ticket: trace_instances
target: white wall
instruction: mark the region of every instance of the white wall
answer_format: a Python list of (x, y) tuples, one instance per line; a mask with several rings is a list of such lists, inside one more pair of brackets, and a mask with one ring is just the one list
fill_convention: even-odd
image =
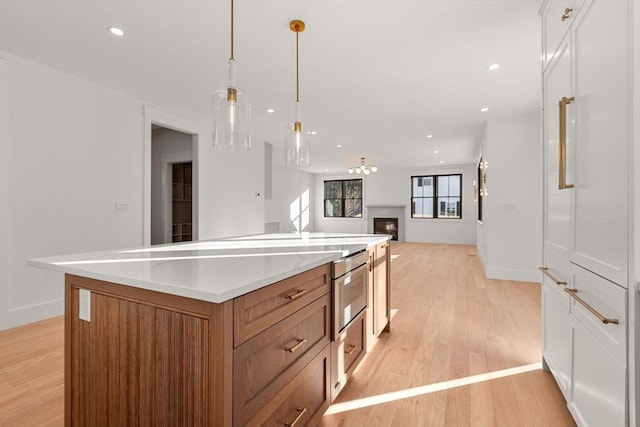
[(539, 273), (537, 269), (541, 260), (542, 210), (540, 127), (538, 114), (534, 114), (505, 120), (488, 121), (482, 149), (483, 160), (488, 163), (487, 176), (487, 195), (483, 201), (483, 224), (478, 226), (479, 249), (487, 277), (512, 280), (539, 281)]
[(272, 200), (265, 200), (265, 222), (278, 222), (280, 232), (305, 231), (313, 231), (315, 217), (315, 213), (311, 206), (314, 202), (315, 186), (315, 175), (295, 169), (273, 165), (272, 170)]
[[(0, 162), (2, 177), (0, 184), (1, 231), (0, 262), (0, 329), (6, 328), (61, 314), (63, 310), (63, 278), (61, 274), (26, 266), (26, 261), (30, 258), (143, 245), (145, 231), (145, 172), (149, 173), (150, 158), (145, 160), (145, 133), (144, 102), (131, 96), (37, 64), (0, 51), (0, 77), (0, 101)], [(262, 144), (257, 144), (251, 153), (222, 153), (211, 149), (211, 123), (201, 119), (208, 137), (198, 141), (198, 155), (200, 238), (260, 233), (264, 226), (264, 200), (255, 193), (262, 192), (264, 163)], [(116, 211), (115, 203), (126, 206), (126, 211)]]
[[(404, 239), (408, 242), (420, 242), (466, 244), (475, 244), (475, 227), (476, 219), (473, 199), (472, 184), (475, 171), (475, 165), (461, 165), (457, 166), (416, 169), (397, 169), (387, 170), (381, 169), (377, 172), (364, 178), (363, 186), (365, 213), (367, 205), (406, 205), (405, 223), (406, 227)], [(462, 219), (411, 219), (411, 176), (438, 174), (456, 174), (461, 172), (463, 176), (462, 202), (463, 210)], [(318, 175), (316, 179), (316, 202), (315, 206), (316, 220), (316, 231), (333, 232), (367, 233), (368, 218), (364, 217), (360, 219), (348, 218), (324, 218), (323, 198), (324, 194), (324, 181), (335, 179), (355, 179), (362, 175)]]

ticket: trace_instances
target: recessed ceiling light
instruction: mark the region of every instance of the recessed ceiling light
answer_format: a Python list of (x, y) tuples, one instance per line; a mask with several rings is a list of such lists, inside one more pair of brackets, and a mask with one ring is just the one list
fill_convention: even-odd
[(489, 109), (488, 107), (484, 107), (479, 111), (483, 112), (487, 112)]
[(274, 113), (276, 111), (272, 108), (270, 108), (266, 110), (268, 111), (266, 112), (270, 113)]
[(431, 138), (434, 136), (432, 134), (428, 134), (427, 137), (427, 138)]
[(441, 160), (439, 163), (442, 164), (445, 162)]
[(435, 151), (432, 153), (437, 154), (440, 152), (438, 150), (433, 150)]
[(315, 135), (318, 133), (315, 131), (311, 131), (311, 135)]
[(323, 170), (326, 172), (327, 172), (330, 170), (328, 169)]
[(339, 144), (335, 147), (340, 148), (342, 148), (342, 146), (343, 145)]
[(124, 31), (121, 29), (120, 28), (111, 26), (112, 27), (108, 27), (108, 30), (114, 35), (118, 36), (122, 36), (124, 35)]
[(490, 70), (496, 70), (501, 66), (497, 63), (496, 63), (489, 65), (487, 68)]

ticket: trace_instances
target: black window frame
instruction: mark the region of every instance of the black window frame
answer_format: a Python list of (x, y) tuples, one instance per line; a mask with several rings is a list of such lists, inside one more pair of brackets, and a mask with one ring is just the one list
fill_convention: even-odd
[[(355, 178), (353, 179), (347, 179), (325, 180), (323, 184), (324, 197), (323, 202), (324, 218), (363, 218), (363, 179), (359, 178)], [(327, 198), (327, 182), (341, 182), (341, 198)], [(347, 182), (358, 182), (360, 186), (360, 198), (346, 197), (345, 184)], [(347, 200), (359, 200), (360, 207), (360, 211), (359, 215), (352, 215), (346, 216), (345, 208)], [(328, 216), (327, 213), (327, 200), (340, 200), (340, 214)]]
[[(455, 173), (451, 174), (415, 175), (411, 176), (411, 219), (426, 219), (430, 220), (434, 219), (453, 220), (458, 220), (463, 219), (463, 206), (462, 202), (463, 198), (463, 173)], [(439, 194), (438, 185), (438, 177), (453, 177), (455, 176), (459, 177), (460, 191), (460, 195), (458, 196), (443, 195)], [(459, 205), (458, 209), (459, 215), (454, 217), (450, 216), (439, 216), (438, 200), (444, 197), (459, 197)], [(414, 196), (414, 178), (432, 178), (433, 186), (433, 196)], [(414, 201), (417, 199), (432, 199), (433, 216), (429, 217), (419, 216), (415, 216), (415, 206)]]

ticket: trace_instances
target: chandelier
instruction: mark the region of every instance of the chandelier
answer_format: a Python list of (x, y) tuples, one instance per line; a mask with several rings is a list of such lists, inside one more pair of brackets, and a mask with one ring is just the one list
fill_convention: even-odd
[(374, 173), (379, 169), (375, 166), (369, 166), (365, 165), (365, 159), (366, 158), (362, 157), (360, 166), (353, 168), (349, 168), (348, 171), (349, 175), (354, 173), (359, 174), (361, 173), (365, 175), (368, 175), (373, 172)]

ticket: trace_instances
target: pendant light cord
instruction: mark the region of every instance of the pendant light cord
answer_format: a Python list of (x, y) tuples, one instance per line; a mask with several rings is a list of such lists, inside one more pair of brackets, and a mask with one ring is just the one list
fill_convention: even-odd
[(296, 102), (300, 102), (299, 95), (299, 44), (299, 32), (296, 32)]
[(231, 0), (231, 31), (230, 29), (231, 35), (231, 46), (230, 53), (231, 51), (230, 59), (234, 61), (234, 0)]

